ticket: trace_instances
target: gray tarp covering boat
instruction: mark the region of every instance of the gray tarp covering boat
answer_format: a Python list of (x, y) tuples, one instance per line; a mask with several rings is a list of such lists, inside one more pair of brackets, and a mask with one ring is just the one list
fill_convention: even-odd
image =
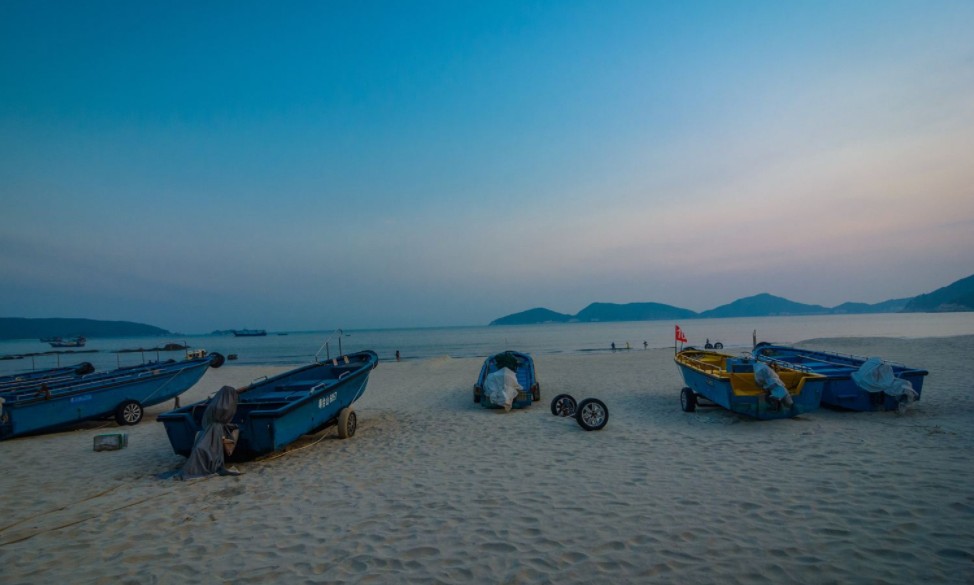
[(238, 390), (230, 386), (224, 386), (216, 394), (207, 406), (203, 414), (203, 430), (198, 433), (191, 453), (181, 470), (174, 475), (178, 479), (187, 479), (215, 474), (226, 475), (237, 475), (235, 471), (228, 470), (225, 466), (226, 449), (232, 447), (236, 440), (237, 427), (231, 423), (237, 409)]

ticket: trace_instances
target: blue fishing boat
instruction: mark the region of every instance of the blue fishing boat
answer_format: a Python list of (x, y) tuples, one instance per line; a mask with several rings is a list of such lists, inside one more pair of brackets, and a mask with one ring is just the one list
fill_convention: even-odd
[(141, 421), (145, 408), (175, 398), (196, 384), (209, 367), (220, 367), (224, 358), (217, 352), (201, 358), (178, 361), (157, 362), (100, 373), (77, 376), (72, 379), (54, 381), (36, 380), (31, 385), (0, 391), (0, 440), (50, 430), (88, 420), (113, 416), (119, 425), (134, 425)]
[[(378, 363), (378, 355), (372, 351), (364, 351), (323, 362), (315, 363), (255, 382), (237, 391), (236, 409), (229, 423), (239, 431), (233, 453), (234, 459), (246, 459), (280, 450), (300, 437), (337, 423), (339, 437), (344, 438), (354, 435), (357, 425), (357, 417), (351, 406), (365, 391), (370, 373)], [(212, 398), (160, 414), (157, 420), (163, 423), (174, 452), (189, 457), (198, 434), (204, 427), (203, 414)]]
[(715, 351), (688, 348), (676, 354), (675, 361), (686, 385), (681, 392), (681, 407), (686, 412), (694, 412), (701, 398), (735, 413), (761, 420), (788, 418), (817, 409), (820, 403), (826, 377), (817, 374), (792, 370), (776, 370), (767, 364), (755, 361), (747, 356), (737, 357)]
[(494, 382), (490, 381), (491, 376), (495, 376), (496, 385), (503, 385), (503, 369), (510, 370), (521, 389), (513, 397), (510, 408), (524, 408), (541, 399), (540, 385), (536, 377), (533, 359), (529, 354), (509, 350), (488, 357), (485, 361), (473, 389), (473, 401), (486, 408), (506, 408), (503, 400), (499, 398), (500, 394), (491, 391)]
[(822, 403), (827, 406), (854, 411), (903, 410), (908, 403), (919, 399), (927, 371), (880, 359), (793, 347), (762, 342), (756, 345), (752, 353), (757, 360), (773, 364), (782, 369), (794, 369), (822, 375), (827, 379), (822, 396)]
[(11, 375), (0, 376), (0, 393), (20, 388), (33, 386), (39, 383), (53, 383), (64, 380), (70, 380), (94, 372), (94, 366), (87, 361), (76, 365), (41, 370), (37, 370)]

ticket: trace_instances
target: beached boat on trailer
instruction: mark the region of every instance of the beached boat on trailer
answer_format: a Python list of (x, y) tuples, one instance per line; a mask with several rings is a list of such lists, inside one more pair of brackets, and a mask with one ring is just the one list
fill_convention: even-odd
[(196, 384), (209, 367), (220, 367), (224, 357), (216, 352), (201, 358), (153, 363), (106, 372), (79, 376), (69, 380), (57, 381), (34, 380), (30, 386), (0, 391), (0, 439), (47, 431), (89, 420), (114, 416), (119, 425), (134, 425), (141, 421), (145, 408), (175, 398)]
[[(354, 435), (357, 425), (357, 417), (351, 406), (365, 391), (370, 373), (378, 364), (378, 355), (372, 351), (363, 351), (324, 362), (314, 363), (256, 382), (238, 390), (236, 409), (231, 422), (239, 431), (232, 457), (236, 459), (246, 459), (280, 450), (304, 435), (311, 433), (337, 423), (339, 436), (345, 438)], [(175, 453), (188, 457), (193, 449), (197, 434), (204, 429), (203, 414), (211, 399), (207, 399), (162, 414), (156, 419), (164, 424), (171, 445)]]
[(756, 362), (748, 356), (738, 357), (710, 350), (687, 348), (677, 353), (674, 359), (687, 386), (681, 390), (681, 407), (686, 412), (694, 412), (701, 398), (735, 413), (762, 420), (788, 418), (812, 411), (819, 407), (826, 378), (817, 374), (793, 370), (775, 371), (772, 367), (761, 362)]
[(822, 404), (831, 407), (857, 411), (896, 410), (904, 408), (908, 403), (919, 399), (927, 371), (880, 359), (793, 347), (762, 342), (756, 345), (751, 354), (758, 360), (776, 365), (781, 369), (794, 369), (822, 375), (827, 379), (822, 393)]
[(541, 399), (540, 385), (536, 377), (533, 359), (529, 354), (509, 350), (488, 357), (485, 361), (473, 389), (473, 401), (486, 408), (504, 408), (504, 402), (488, 390), (488, 377), (506, 368), (512, 372), (518, 384), (521, 388), (512, 399), (510, 408), (524, 408)]

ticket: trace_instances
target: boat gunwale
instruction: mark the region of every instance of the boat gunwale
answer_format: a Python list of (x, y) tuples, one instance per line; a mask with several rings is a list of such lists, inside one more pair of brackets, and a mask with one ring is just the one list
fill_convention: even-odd
[[(303, 406), (327, 391), (340, 390), (350, 382), (362, 376), (367, 376), (378, 364), (378, 356), (374, 351), (366, 350), (341, 357), (357, 356), (362, 355), (364, 358), (359, 365), (355, 362), (343, 363), (339, 357), (337, 366), (333, 361), (316, 362), (283, 372), (274, 376), (256, 381), (238, 390), (238, 408), (242, 405), (259, 405), (260, 401), (247, 398), (247, 392), (253, 392), (253, 396), (268, 396), (275, 390), (263, 390), (273, 386), (275, 382), (318, 368), (356, 367), (347, 371), (351, 373), (339, 379), (320, 380), (308, 390), (306, 395), (288, 401), (280, 400), (283, 404), (275, 409), (266, 408), (262, 409), (254, 408), (246, 413), (248, 417), (267, 418), (275, 418)], [(158, 421), (177, 420), (185, 415), (195, 421), (193, 412), (196, 407), (208, 404), (212, 397), (204, 399), (158, 415)], [(325, 384), (325, 381), (335, 380), (334, 384)]]
[[(729, 392), (736, 396), (745, 396), (749, 394), (739, 394), (734, 388), (732, 376), (742, 373), (727, 371), (725, 367), (726, 359), (734, 359), (738, 356), (723, 353), (712, 350), (701, 350), (692, 348), (683, 350), (677, 353), (674, 358), (678, 366), (685, 367), (723, 384), (727, 383)], [(824, 375), (809, 371), (801, 371), (794, 368), (786, 368), (794, 371), (801, 376), (794, 384), (793, 388), (786, 386), (787, 391), (794, 396), (800, 396), (804, 391), (806, 381), (819, 379), (824, 382), (829, 378)], [(707, 354), (721, 356), (725, 360), (720, 366), (690, 357), (686, 353), (697, 354)], [(745, 356), (745, 359), (754, 359), (749, 356)]]
[(193, 370), (200, 367), (209, 367), (211, 359), (207, 358), (160, 364), (137, 371), (131, 371), (112, 377), (109, 372), (101, 372), (102, 378), (91, 378), (72, 385), (55, 387), (50, 389), (50, 397), (40, 393), (40, 387), (31, 391), (22, 389), (10, 394), (0, 393), (0, 397), (4, 398), (4, 407), (14, 407), (30, 405), (36, 402), (51, 402), (94, 392), (101, 392), (115, 389), (136, 383), (140, 383), (163, 377), (179, 375), (188, 370)]
[[(770, 356), (761, 355), (761, 350), (768, 349), (783, 350), (802, 357), (833, 366), (850, 368), (850, 372), (857, 370), (859, 366), (849, 364), (830, 362), (810, 356), (810, 354), (832, 357), (855, 362), (865, 363), (870, 357), (823, 350), (808, 349), (795, 346), (790, 346), (761, 342), (751, 351), (757, 360), (764, 361), (773, 361), (791, 369), (798, 369), (802, 367), (811, 369), (811, 367), (793, 363)], [(920, 368), (914, 368), (902, 363), (878, 357), (883, 363), (900, 370), (897, 374), (928, 375), (930, 371)], [(845, 377), (850, 374), (818, 374), (832, 379)]]
[[(340, 379), (336, 379), (334, 384), (325, 384), (324, 380), (309, 389), (305, 395), (293, 400), (286, 401), (279, 407), (275, 409), (257, 409), (249, 410), (247, 415), (252, 418), (276, 418), (304, 406), (321, 395), (334, 391), (339, 391), (348, 386), (350, 382), (363, 376), (367, 376), (372, 368), (366, 364)], [(261, 404), (255, 401), (238, 401), (238, 408), (243, 404)], [(331, 364), (320, 364), (328, 367)]]

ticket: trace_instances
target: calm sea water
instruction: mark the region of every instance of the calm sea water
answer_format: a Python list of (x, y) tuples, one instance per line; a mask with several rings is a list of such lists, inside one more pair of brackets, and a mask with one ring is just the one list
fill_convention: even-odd
[[(788, 343), (823, 337), (894, 337), (905, 338), (938, 337), (974, 334), (974, 312), (963, 313), (929, 314), (841, 315), (687, 320), (679, 323), (663, 321), (607, 323), (580, 323), (490, 327), (485, 326), (411, 329), (346, 330), (340, 335), (336, 332), (291, 332), (286, 335), (271, 333), (265, 337), (242, 337), (206, 335), (175, 338), (133, 338), (89, 339), (84, 353), (56, 354), (0, 360), (0, 374), (55, 367), (89, 361), (102, 370), (160, 359), (182, 358), (183, 352), (115, 353), (121, 349), (157, 347), (171, 341), (186, 342), (190, 347), (239, 356), (234, 363), (284, 365), (308, 363), (318, 354), (322, 359), (344, 353), (367, 349), (375, 350), (382, 360), (395, 359), (395, 351), (400, 351), (403, 359), (418, 359), (441, 356), (460, 357), (483, 357), (509, 348), (534, 354), (549, 354), (611, 351), (611, 343), (622, 349), (628, 346), (635, 349), (673, 347), (674, 325), (679, 324), (688, 338), (689, 344), (701, 346), (708, 340), (722, 342), (730, 352), (750, 349), (754, 330), (758, 340)], [(0, 341), (0, 357), (52, 351), (48, 345), (37, 340)]]

